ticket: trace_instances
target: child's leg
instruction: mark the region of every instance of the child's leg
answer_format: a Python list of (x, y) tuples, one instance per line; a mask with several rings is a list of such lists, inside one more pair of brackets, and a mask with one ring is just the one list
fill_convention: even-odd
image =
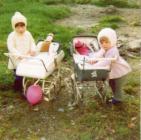
[(14, 78), (15, 76), (14, 85), (14, 90), (17, 91), (22, 91), (23, 87), (22, 86), (23, 77), (21, 76), (17, 76), (16, 74), (16, 70), (14, 70)]
[(125, 80), (125, 76), (123, 76), (123, 77), (115, 79), (111, 79), (109, 80), (109, 84), (112, 90), (114, 97), (114, 99), (118, 101), (122, 101), (122, 97), (123, 93), (122, 88), (123, 85)]

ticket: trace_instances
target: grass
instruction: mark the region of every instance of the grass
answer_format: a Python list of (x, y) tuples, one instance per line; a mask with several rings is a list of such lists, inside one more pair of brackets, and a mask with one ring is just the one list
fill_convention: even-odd
[(138, 1), (128, 0), (92, 0), (92, 1), (95, 5), (102, 6), (115, 5), (113, 6), (124, 8), (126, 7), (131, 8), (139, 8), (140, 7), (138, 3), (136, 2)]
[[(44, 35), (44, 36), (46, 35), (48, 30), (53, 27), (48, 25), (52, 25), (56, 26), (53, 23), (58, 19), (64, 18), (69, 16), (70, 14), (70, 9), (65, 6), (48, 6), (37, 2), (33, 3), (30, 0), (27, 5), (27, 2), (19, 1), (15, 1), (12, 3), (8, 3), (8, 1), (3, 2), (9, 4), (3, 4), (3, 5), (0, 10), (0, 18), (4, 20), (1, 20), (0, 28), (2, 31), (2, 33), (1, 40), (6, 38), (8, 33), (12, 31), (10, 22), (11, 18), (15, 11), (19, 11), (23, 13), (27, 18), (28, 20), (28, 24), (29, 30), (33, 31), (32, 33), (35, 38), (40, 34), (41, 36)], [(16, 2), (16, 7), (15, 5)], [(40, 24), (41, 26), (38, 25)]]
[[(117, 7), (126, 8), (139, 8), (140, 6), (139, 1), (137, 0), (133, 1), (135, 0), (107, 0), (109, 1), (105, 0), (31, 0), (30, 2), (36, 2), (40, 3), (38, 2), (48, 5), (52, 5), (56, 4), (54, 5), (63, 4), (95, 4), (95, 5), (104, 7), (106, 6), (113, 5)], [(10, 1), (8, 0), (1, 0), (0, 2), (0, 6), (2, 6), (5, 1), (8, 2)], [(20, 0), (23, 2), (28, 2), (30, 1), (28, 0)], [(17, 2), (17, 0), (12, 0), (13, 2)]]
[[(139, 69), (133, 69), (132, 73), (128, 75), (127, 79), (127, 83), (125, 87), (124, 86), (125, 96), (130, 95), (121, 106), (110, 106), (104, 105), (98, 100), (91, 99), (86, 107), (81, 108), (77, 108), (71, 111), (67, 107), (68, 101), (70, 101), (68, 93), (68, 89), (63, 86), (60, 94), (55, 102), (49, 102), (44, 101), (40, 104), (34, 107), (30, 106), (26, 101), (21, 98), (19, 94), (13, 92), (11, 88), (13, 80), (13, 75), (11, 71), (7, 69), (7, 58), (2, 54), (7, 51), (6, 44), (7, 35), (11, 32), (11, 28), (10, 21), (11, 17), (15, 11), (20, 11), (27, 17), (28, 21), (28, 28), (31, 32), (36, 41), (41, 38), (45, 38), (47, 33), (52, 32), (55, 34), (55, 40), (60, 42), (62, 49), (64, 49), (67, 55), (68, 43), (74, 35), (78, 34), (83, 31), (80, 29), (65, 27), (55, 24), (56, 20), (65, 18), (71, 15), (71, 11), (68, 7), (63, 5), (58, 5), (61, 3), (67, 3), (67, 0), (30, 0), (11, 0), (4, 0), (0, 2), (0, 24), (0, 32), (1, 30), (0, 39), (0, 124), (0, 139), (2, 140), (6, 139), (23, 140), (37, 140), (42, 139), (58, 140), (58, 138), (64, 140), (122, 140), (126, 139), (139, 140), (139, 103), (140, 105), (139, 96), (139, 91), (140, 87), (139, 82), (140, 73)], [(114, 26), (119, 26), (119, 24), (124, 24), (125, 21), (119, 16), (112, 16), (103, 17), (100, 21), (98, 27), (93, 27), (93, 32), (96, 33), (102, 28), (109, 25)], [(130, 65), (137, 65), (139, 60), (130, 60)], [(64, 108), (65, 112), (57, 112), (60, 107)], [(80, 3), (89, 2), (83, 0), (81, 1), (74, 1)], [(37, 108), (37, 111), (33, 110)]]
[[(0, 9), (0, 19), (4, 19), (2, 20), (0, 20), (0, 28), (1, 32), (0, 37), (0, 47), (3, 48), (0, 55), (2, 55), (0, 57), (2, 58), (3, 49), (5, 52), (6, 48), (6, 41), (8, 34), (12, 31), (10, 22), (11, 18), (15, 11), (19, 11), (21, 12), (27, 17), (28, 21), (28, 29), (32, 34), (36, 41), (41, 38), (44, 39), (49, 32), (53, 32), (55, 35), (55, 40), (61, 43), (63, 49), (66, 50), (67, 45), (68, 41), (70, 41), (72, 37), (73, 36), (81, 31), (80, 29), (70, 28), (57, 25), (55, 23), (56, 20), (64, 18), (69, 16), (71, 13), (70, 9), (67, 7), (62, 5), (50, 6), (46, 5), (42, 3), (29, 1), (27, 0), (23, 1), (13, 0), (12, 4), (11, 2), (7, 0), (3, 0), (3, 5)], [(28, 5), (27, 3), (28, 1)]]
[(0, 73), (0, 88), (1, 90), (5, 90), (10, 87), (11, 87), (13, 80), (13, 75), (12, 71), (7, 69), (7, 65), (5, 61), (0, 61), (0, 68), (1, 66)]
[(110, 27), (114, 29), (116, 29), (120, 27), (120, 25), (121, 25), (126, 22), (125, 21), (121, 16), (116, 15), (108, 15), (110, 16), (106, 16), (102, 17), (98, 24), (93, 27), (92, 28), (92, 32), (94, 33), (98, 33), (102, 28), (106, 27)]
[(132, 0), (107, 0), (109, 1), (105, 0), (35, 0), (37, 1), (48, 5), (59, 4), (65, 3), (66, 4), (94, 4), (98, 6), (104, 6), (104, 7), (109, 5), (113, 5), (117, 7), (126, 8), (138, 8), (141, 6), (139, 5), (137, 0), (136, 1)]
[[(65, 18), (71, 15), (71, 11), (70, 10), (67, 6), (63, 5), (46, 5), (41, 2), (35, 2), (28, 0), (23, 0), (21, 1), (17, 0), (13, 0), (13, 2), (10, 2), (10, 0), (3, 0), (2, 3), (0, 10), (0, 19), (0, 28), (1, 32), (0, 37), (0, 56), (1, 64), (0, 64), (2, 68), (0, 71), (1, 75), (0, 76), (0, 84), (3, 85), (7, 85), (9, 81), (11, 85), (12, 75), (10, 77), (10, 71), (7, 71), (7, 67), (6, 64), (9, 60), (2, 54), (5, 52), (7, 52), (6, 41), (8, 34), (12, 31), (11, 24), (11, 18), (15, 11), (19, 11), (23, 13), (27, 18), (28, 22), (28, 29), (32, 34), (36, 41), (40, 39), (44, 39), (48, 33), (52, 32), (56, 35), (55, 36), (54, 40), (60, 43), (61, 47), (65, 52), (66, 56), (67, 59), (68, 57), (68, 43), (74, 35), (75, 35), (82, 31), (81, 29), (59, 26), (61, 25), (56, 25), (55, 22), (56, 20)], [(6, 76), (7, 74), (9, 78), (5, 78)], [(3, 72), (6, 71), (4, 75)], [(6, 59), (7, 62), (5, 62)]]

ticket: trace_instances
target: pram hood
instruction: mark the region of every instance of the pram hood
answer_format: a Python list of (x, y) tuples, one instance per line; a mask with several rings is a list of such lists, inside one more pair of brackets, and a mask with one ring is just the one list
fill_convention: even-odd
[(74, 38), (73, 36), (72, 42), (72, 46), (71, 50), (72, 48), (72, 53), (77, 53), (83, 55), (88, 55), (88, 53), (93, 52), (99, 50), (99, 48), (98, 41), (96, 36), (75, 36)]

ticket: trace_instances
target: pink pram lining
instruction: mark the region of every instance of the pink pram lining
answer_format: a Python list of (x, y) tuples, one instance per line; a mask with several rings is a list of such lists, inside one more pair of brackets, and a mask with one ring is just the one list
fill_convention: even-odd
[(84, 42), (78, 40), (75, 44), (75, 48), (77, 52), (81, 55), (88, 55), (91, 51), (88, 47)]

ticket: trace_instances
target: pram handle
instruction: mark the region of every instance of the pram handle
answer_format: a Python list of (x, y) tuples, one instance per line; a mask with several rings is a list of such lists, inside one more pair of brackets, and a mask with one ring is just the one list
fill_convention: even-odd
[(11, 53), (4, 53), (4, 55), (8, 57), (10, 60), (13, 66), (15, 66), (15, 65), (11, 57), (11, 56), (15, 56), (16, 55), (11, 55)]
[(13, 65), (14, 65), (14, 63), (11, 57), (12, 56), (21, 57), (25, 59), (33, 59), (41, 61), (41, 62), (43, 65), (47, 73), (48, 71), (43, 60), (39, 58), (36, 58), (32, 56), (19, 55), (11, 53), (4, 53), (5, 56), (9, 57)]
[[(73, 54), (73, 58), (75, 58), (74, 60), (78, 59), (77, 63), (79, 63), (79, 62), (81, 63), (81, 62), (84, 62), (85, 59), (85, 63), (88, 63), (89, 61), (104, 61), (107, 60), (113, 62), (117, 60), (117, 57), (114, 57), (114, 58), (102, 58), (103, 57), (99, 58), (97, 57), (97, 58), (95, 58), (93, 57), (93, 58), (90, 58), (88, 56), (78, 55), (78, 58), (77, 57), (75, 58), (75, 56), (77, 56), (76, 54)], [(80, 59), (79, 59), (80, 58)]]
[(114, 61), (118, 58), (114, 57), (116, 58), (88, 58), (90, 59), (85, 58), (87, 63), (88, 60), (100, 61), (111, 60), (109, 61)]
[(13, 56), (19, 58), (17, 57), (28, 58), (32, 56), (20, 55), (12, 53), (4, 53), (5, 56), (9, 57)]

